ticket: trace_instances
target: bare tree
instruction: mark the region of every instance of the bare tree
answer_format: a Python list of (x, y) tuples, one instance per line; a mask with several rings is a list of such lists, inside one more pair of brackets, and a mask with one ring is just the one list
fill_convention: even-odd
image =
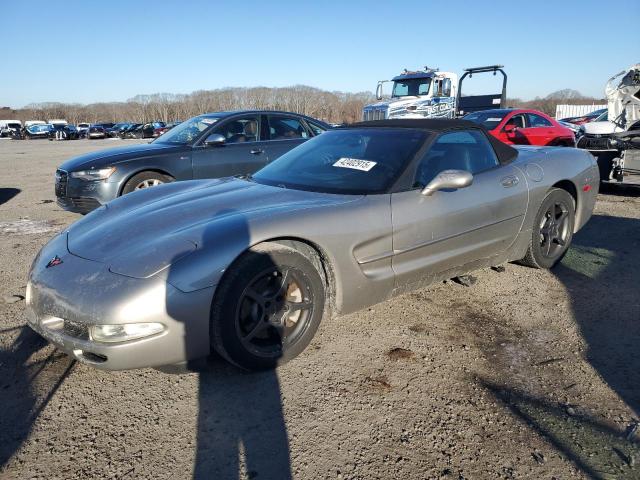
[(31, 104), (17, 110), (3, 109), (1, 115), (6, 118), (17, 118), (21, 120), (47, 120), (55, 118), (63, 118), (72, 123), (87, 122), (93, 123), (127, 121), (142, 123), (153, 121), (166, 121), (182, 120), (206, 112), (248, 109), (283, 110), (304, 114), (330, 122), (340, 123), (358, 121), (361, 117), (362, 106), (375, 100), (370, 92), (355, 93), (329, 92), (305, 85), (296, 85), (291, 87), (277, 88), (260, 87), (246, 88), (227, 88), (194, 91), (190, 94), (179, 94), (163, 93), (136, 95), (125, 102), (95, 103), (87, 105), (52, 102)]

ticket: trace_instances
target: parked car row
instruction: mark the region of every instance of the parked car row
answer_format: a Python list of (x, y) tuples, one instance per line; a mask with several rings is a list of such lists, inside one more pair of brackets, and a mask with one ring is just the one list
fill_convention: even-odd
[(130, 138), (156, 138), (180, 123), (178, 121), (169, 123), (161, 122), (150, 122), (145, 124), (125, 122), (121, 123), (100, 123), (92, 124), (79, 122), (76, 126), (61, 120), (54, 123), (34, 122), (25, 122), (25, 127), (18, 121), (0, 121), (0, 136), (10, 136), (15, 139), (32, 139), (47, 138), (51, 140), (72, 140), (82, 138), (94, 139), (115, 138), (125, 139)]

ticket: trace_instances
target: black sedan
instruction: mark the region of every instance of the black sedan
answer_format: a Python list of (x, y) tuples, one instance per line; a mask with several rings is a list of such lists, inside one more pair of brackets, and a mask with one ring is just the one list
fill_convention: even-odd
[(121, 123), (116, 123), (113, 127), (107, 128), (106, 127), (106, 132), (108, 136), (113, 138), (121, 136), (120, 135), (120, 133), (133, 124), (127, 122), (123, 122)]
[(80, 134), (78, 130), (74, 125), (62, 124), (54, 124), (49, 131), (49, 140), (72, 140), (80, 138)]
[(86, 136), (87, 139), (96, 139), (100, 138), (102, 139), (107, 138), (107, 135), (106, 128), (100, 125), (92, 125), (88, 130)]
[(137, 129), (142, 126), (142, 124), (136, 123), (132, 123), (127, 126), (122, 128), (118, 133), (117, 136), (121, 138), (122, 139), (132, 138), (131, 133), (135, 131)]
[(66, 210), (81, 213), (86, 213), (121, 195), (140, 189), (175, 181), (202, 178), (216, 178), (253, 173), (271, 161), (307, 140), (331, 128), (324, 122), (294, 113), (266, 111), (237, 111), (205, 114), (185, 121), (150, 143), (122, 147), (91, 153), (71, 159), (61, 165), (56, 172), (55, 191), (59, 205)]

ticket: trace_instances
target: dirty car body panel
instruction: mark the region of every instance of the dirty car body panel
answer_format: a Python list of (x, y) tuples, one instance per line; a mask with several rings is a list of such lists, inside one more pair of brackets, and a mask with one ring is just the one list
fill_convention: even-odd
[[(593, 156), (575, 149), (551, 147), (510, 147), (492, 139), (483, 127), (461, 120), (393, 120), (358, 124), (326, 133), (293, 150), (251, 178), (183, 181), (134, 192), (95, 210), (50, 241), (37, 256), (30, 271), (27, 298), (31, 327), (72, 356), (103, 369), (124, 369), (184, 362), (209, 355), (210, 308), (218, 285), (234, 263), (245, 251), (263, 242), (294, 241), (305, 243), (318, 253), (326, 276), (329, 302), (334, 316), (350, 313), (382, 301), (398, 293), (480, 268), (523, 258), (531, 239), (533, 220), (545, 195), (554, 185), (569, 190), (576, 200), (576, 231), (584, 225), (592, 213), (598, 186), (598, 175)], [(278, 167), (301, 153), (321, 155), (353, 134), (372, 142), (383, 133), (388, 138), (411, 138), (417, 145), (379, 191), (339, 188), (340, 178), (319, 189), (272, 179)], [(429, 196), (422, 195), (422, 165), (446, 140), (451, 143), (473, 137), (482, 140), (495, 154), (496, 164), (475, 173), (473, 183), (465, 188), (439, 190)], [(121, 325), (133, 322), (162, 323), (162, 332), (118, 344), (96, 341), (91, 337), (92, 325)], [(366, 172), (383, 171), (384, 162), (355, 163)], [(342, 176), (343, 170), (337, 167), (329, 171)], [(469, 168), (474, 168), (473, 158), (465, 158)], [(349, 169), (344, 175), (356, 175)]]

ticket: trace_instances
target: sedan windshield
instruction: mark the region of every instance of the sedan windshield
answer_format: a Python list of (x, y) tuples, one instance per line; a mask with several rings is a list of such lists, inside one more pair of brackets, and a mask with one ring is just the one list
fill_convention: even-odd
[(195, 140), (207, 129), (212, 125), (218, 121), (218, 117), (210, 116), (199, 116), (190, 119), (178, 125), (165, 133), (154, 141), (154, 143), (165, 143), (179, 145), (184, 145), (192, 143)]
[(280, 187), (329, 193), (356, 194), (373, 194), (386, 192), (403, 171), (407, 164), (423, 144), (429, 133), (420, 130), (396, 128), (363, 128), (357, 129), (331, 130), (306, 142), (283, 155), (253, 175), (252, 180), (257, 182)]

